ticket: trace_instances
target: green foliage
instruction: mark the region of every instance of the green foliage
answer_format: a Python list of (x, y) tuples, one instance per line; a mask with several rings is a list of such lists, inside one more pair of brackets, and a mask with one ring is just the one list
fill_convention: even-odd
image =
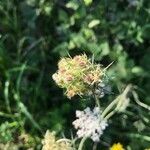
[[(50, 0), (0, 0), (0, 142), (4, 143), (10, 141), (14, 141), (12, 134), (16, 130), (25, 131), (31, 135), (40, 137), (48, 129), (55, 130), (60, 134), (63, 132), (70, 136), (69, 128), (72, 129), (71, 121), (74, 120), (74, 115), (75, 109), (80, 109), (84, 104), (76, 99), (69, 101), (62, 95), (62, 91), (58, 89), (52, 80), (51, 76), (56, 70), (58, 58), (69, 54), (73, 56), (80, 53), (87, 53), (90, 57), (94, 54), (96, 61), (102, 63), (105, 67), (114, 61), (108, 72), (108, 76), (113, 77), (111, 82), (113, 94), (109, 96), (110, 100), (116, 96), (126, 84), (130, 83), (136, 86), (136, 90), (142, 103), (150, 106), (150, 74), (150, 49), (149, 45), (150, 25), (150, 0), (124, 0), (117, 1), (107, 0), (103, 1), (95, 0)], [(130, 145), (133, 150), (135, 149), (139, 150), (150, 147), (150, 111), (146, 108), (141, 106), (134, 101), (135, 97), (132, 98), (131, 104), (125, 113), (117, 115), (112, 119), (116, 120), (109, 125), (109, 131), (103, 138), (104, 142), (100, 146), (110, 145), (114, 142), (122, 142), (125, 146)], [(108, 103), (104, 98), (104, 103)]]

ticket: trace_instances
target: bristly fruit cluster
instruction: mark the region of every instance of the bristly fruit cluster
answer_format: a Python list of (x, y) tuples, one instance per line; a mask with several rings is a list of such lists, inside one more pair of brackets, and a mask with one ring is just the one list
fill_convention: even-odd
[(76, 95), (78, 95), (80, 96), (88, 94), (92, 90), (94, 85), (97, 84), (102, 83), (103, 77), (105, 73), (101, 66), (98, 64), (94, 64), (90, 59), (89, 60), (85, 54), (83, 55), (79, 55), (72, 58), (71, 57), (67, 58), (63, 58), (59, 61), (58, 66), (58, 71), (52, 76), (54, 80), (58, 86), (65, 89), (65, 93), (69, 99), (70, 99)]

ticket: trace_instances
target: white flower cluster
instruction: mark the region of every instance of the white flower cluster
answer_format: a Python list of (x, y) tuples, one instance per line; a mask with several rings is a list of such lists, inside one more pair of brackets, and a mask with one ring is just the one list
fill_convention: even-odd
[(103, 129), (104, 131), (105, 129), (108, 125), (106, 121), (101, 117), (101, 112), (99, 108), (97, 107), (94, 108), (92, 112), (88, 106), (84, 111), (76, 111), (76, 117), (79, 119), (76, 119), (73, 123), (74, 126), (77, 130), (78, 128), (77, 134), (79, 138), (83, 137), (87, 137), (91, 138), (94, 142), (99, 142), (100, 138), (100, 137), (103, 133)]

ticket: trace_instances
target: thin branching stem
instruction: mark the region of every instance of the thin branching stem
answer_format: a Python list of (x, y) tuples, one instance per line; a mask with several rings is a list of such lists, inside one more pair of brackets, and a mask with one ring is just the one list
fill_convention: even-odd
[(110, 112), (110, 113), (106, 115), (104, 119), (108, 120), (110, 118), (118, 111), (115, 109), (114, 110)]
[[(128, 96), (127, 95), (129, 92), (132, 86), (130, 85), (128, 85), (125, 89), (122, 94), (121, 94), (113, 101), (107, 106), (109, 107), (105, 107), (107, 108), (103, 111), (102, 116), (104, 118), (106, 118), (106, 116), (113, 107), (123, 98)], [(115, 110), (115, 112), (116, 112), (116, 111)], [(110, 115), (111, 115), (111, 114), (110, 113)], [(110, 117), (109, 116), (109, 118), (110, 118)]]
[(133, 96), (136, 103), (140, 106), (150, 111), (150, 106), (147, 105), (139, 100), (139, 98), (136, 92), (134, 91), (132, 91)]
[(57, 143), (62, 142), (67, 142), (71, 143), (71, 140), (66, 138), (62, 138), (64, 139), (60, 139), (56, 141)]
[(109, 104), (107, 108), (103, 111), (102, 115), (103, 119), (107, 114), (114, 106), (119, 100), (118, 96), (116, 99)]

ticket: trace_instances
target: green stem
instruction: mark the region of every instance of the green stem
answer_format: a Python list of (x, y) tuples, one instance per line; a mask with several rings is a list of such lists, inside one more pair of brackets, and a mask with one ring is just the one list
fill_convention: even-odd
[(83, 146), (85, 141), (86, 141), (87, 137), (83, 137), (79, 145), (79, 146), (78, 150), (83, 150)]
[(102, 115), (103, 119), (106, 115), (114, 106), (119, 100), (118, 96), (116, 99), (109, 104), (107, 108), (103, 111)]
[(144, 140), (150, 142), (150, 136), (138, 134), (134, 133), (129, 133), (131, 134), (127, 134), (128, 136), (135, 139), (136, 138)]
[[(132, 86), (129, 84), (125, 89), (122, 94), (121, 94), (113, 101), (109, 104), (107, 108), (103, 111), (102, 116), (103, 118), (107, 118), (104, 116), (106, 116), (108, 112), (109, 114), (109, 112), (121, 99), (126, 98), (128, 93), (130, 90)], [(116, 110), (115, 111), (116, 113)]]
[(62, 138), (64, 139), (60, 139), (56, 141), (57, 143), (62, 142), (67, 142), (71, 143), (71, 141), (72, 140), (68, 139)]
[(4, 95), (6, 103), (6, 107), (8, 112), (11, 113), (10, 103), (9, 98), (9, 81), (7, 81), (5, 82)]
[(97, 148), (97, 144), (99, 143), (94, 143), (93, 148), (93, 150), (96, 150)]
[(146, 104), (140, 101), (138, 96), (136, 92), (134, 91), (132, 91), (133, 96), (136, 103), (140, 106), (150, 111), (150, 106), (149, 106)]
[(104, 119), (108, 120), (110, 118), (118, 111), (114, 110), (110, 112), (110, 113), (106, 115)]
[(0, 116), (10, 118), (18, 117), (16, 116), (11, 114), (7, 114), (2, 112), (0, 112)]
[(95, 96), (95, 100), (97, 105), (99, 108), (100, 110), (100, 104), (99, 100), (97, 96)]

